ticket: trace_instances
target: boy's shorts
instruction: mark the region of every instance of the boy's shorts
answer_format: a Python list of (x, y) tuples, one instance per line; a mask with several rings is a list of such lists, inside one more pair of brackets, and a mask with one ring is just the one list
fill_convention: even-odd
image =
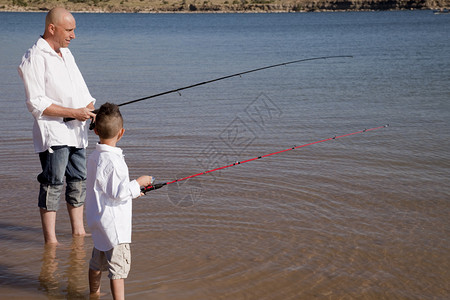
[(130, 270), (131, 258), (130, 244), (120, 244), (107, 251), (103, 251), (97, 250), (94, 246), (92, 254), (92, 258), (90, 259), (89, 268), (96, 271), (109, 271), (108, 277), (111, 279), (122, 279), (127, 278), (128, 274)]

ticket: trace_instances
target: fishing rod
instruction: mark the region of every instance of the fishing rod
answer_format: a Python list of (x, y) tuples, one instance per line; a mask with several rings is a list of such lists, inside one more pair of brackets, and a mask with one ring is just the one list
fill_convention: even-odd
[(325, 142), (332, 140), (366, 132), (388, 127), (389, 125), (385, 125), (373, 128), (361, 130), (356, 132), (350, 133), (321, 140), (305, 144), (298, 146), (294, 146), (290, 148), (271, 153), (241, 161), (237, 161), (231, 164), (226, 165), (213, 169), (202, 172), (168, 182), (152, 184), (146, 187), (141, 188), (141, 192), (145, 194), (149, 191), (155, 190), (174, 183), (182, 181), (199, 176), (211, 173), (217, 171), (225, 169), (231, 167), (260, 159), (293, 150)]
[(222, 80), (238, 76), (271, 68), (282, 66), (309, 61), (325, 59), (340, 58), (351, 58), (354, 56), (345, 55), (340, 56), (328, 56), (309, 58), (296, 60), (272, 65), (258, 68), (225, 76), (214, 79), (201, 82), (187, 86), (160, 93), (145, 97), (130, 101), (119, 104), (117, 106), (122, 106), (141, 101), (161, 96), (168, 94), (177, 92), (178, 93), (183, 90), (203, 85)]
[[(353, 58), (353, 56), (347, 55), (339, 55), (337, 56), (326, 56), (309, 58), (290, 61), (276, 64), (262, 67), (229, 75), (209, 80), (182, 87), (159, 93), (133, 100), (118, 104), (118, 106), (123, 106), (134, 103), (165, 95), (173, 93), (179, 93), (181, 96), (180, 91), (211, 83), (214, 82), (230, 78), (244, 75), (245, 74), (251, 73), (271, 68), (282, 66), (310, 61), (319, 60), (331, 59), (338, 58)], [(64, 118), (64, 122), (72, 121), (75, 118)], [(92, 122), (89, 129), (94, 129), (92, 128), (96, 125)], [(97, 113), (97, 109), (92, 112)]]

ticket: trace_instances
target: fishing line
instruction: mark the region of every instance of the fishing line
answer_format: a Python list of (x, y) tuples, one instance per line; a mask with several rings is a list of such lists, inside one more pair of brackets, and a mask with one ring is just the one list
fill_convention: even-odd
[(283, 153), (289, 151), (321, 143), (349, 136), (379, 129), (388, 127), (389, 125), (385, 125), (373, 128), (361, 130), (356, 132), (350, 133), (321, 140), (305, 144), (298, 146), (294, 146), (290, 148), (271, 153), (252, 158), (242, 161), (237, 161), (233, 163), (209, 170), (178, 179), (163, 183), (158, 183), (150, 185), (146, 187), (141, 188), (141, 192), (145, 194), (149, 191), (157, 189), (167, 185), (182, 181), (199, 176), (204, 175), (231, 167), (239, 165), (267, 157)]
[[(327, 56), (317, 57), (302, 59), (280, 63), (272, 65), (262, 67), (229, 75), (209, 80), (193, 84), (188, 86), (182, 87), (159, 93), (145, 97), (125, 102), (117, 105), (119, 106), (123, 106), (134, 103), (165, 95), (173, 93), (177, 93), (181, 95), (180, 91), (196, 87), (218, 81), (238, 76), (271, 68), (282, 66), (310, 61), (319, 60), (331, 59), (338, 58), (353, 58), (353, 56), (347, 55), (341, 55), (337, 56)], [(74, 118), (64, 118), (64, 122), (75, 120)], [(90, 129), (94, 128), (95, 124), (92, 122), (90, 125)], [(97, 113), (97, 109), (92, 112)]]

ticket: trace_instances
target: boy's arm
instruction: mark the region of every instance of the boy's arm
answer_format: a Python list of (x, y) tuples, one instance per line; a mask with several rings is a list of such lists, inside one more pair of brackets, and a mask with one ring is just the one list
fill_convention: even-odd
[[(60, 106), (55, 104), (52, 104), (44, 110), (43, 114), (49, 116), (62, 117), (67, 118), (71, 118), (76, 119), (80, 121), (85, 121), (95, 117), (95, 114), (90, 111), (93, 109), (89, 109), (90, 106), (82, 108), (74, 109), (76, 108), (69, 108)], [(93, 107), (92, 102), (91, 105)]]
[[(102, 171), (96, 175), (102, 178), (96, 178), (100, 183), (101, 188), (106, 195), (113, 201), (127, 201), (131, 198), (135, 198), (139, 197), (141, 193), (140, 188), (140, 183), (136, 180), (129, 180), (127, 172), (119, 171), (124, 165), (118, 165), (114, 161), (110, 161), (101, 167)], [(145, 178), (139, 180), (145, 182)]]

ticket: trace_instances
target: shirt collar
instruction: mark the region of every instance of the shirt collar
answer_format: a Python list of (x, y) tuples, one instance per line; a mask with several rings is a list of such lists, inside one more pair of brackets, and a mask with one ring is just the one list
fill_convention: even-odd
[[(36, 44), (38, 48), (46, 52), (59, 56), (56, 52), (42, 36), (41, 35)], [(63, 54), (67, 52), (68, 50), (68, 48), (60, 48), (60, 50)]]
[(109, 146), (109, 145), (97, 143), (96, 146), (96, 150), (100, 152), (110, 152), (114, 154), (121, 155), (123, 155), (123, 152), (121, 148)]

